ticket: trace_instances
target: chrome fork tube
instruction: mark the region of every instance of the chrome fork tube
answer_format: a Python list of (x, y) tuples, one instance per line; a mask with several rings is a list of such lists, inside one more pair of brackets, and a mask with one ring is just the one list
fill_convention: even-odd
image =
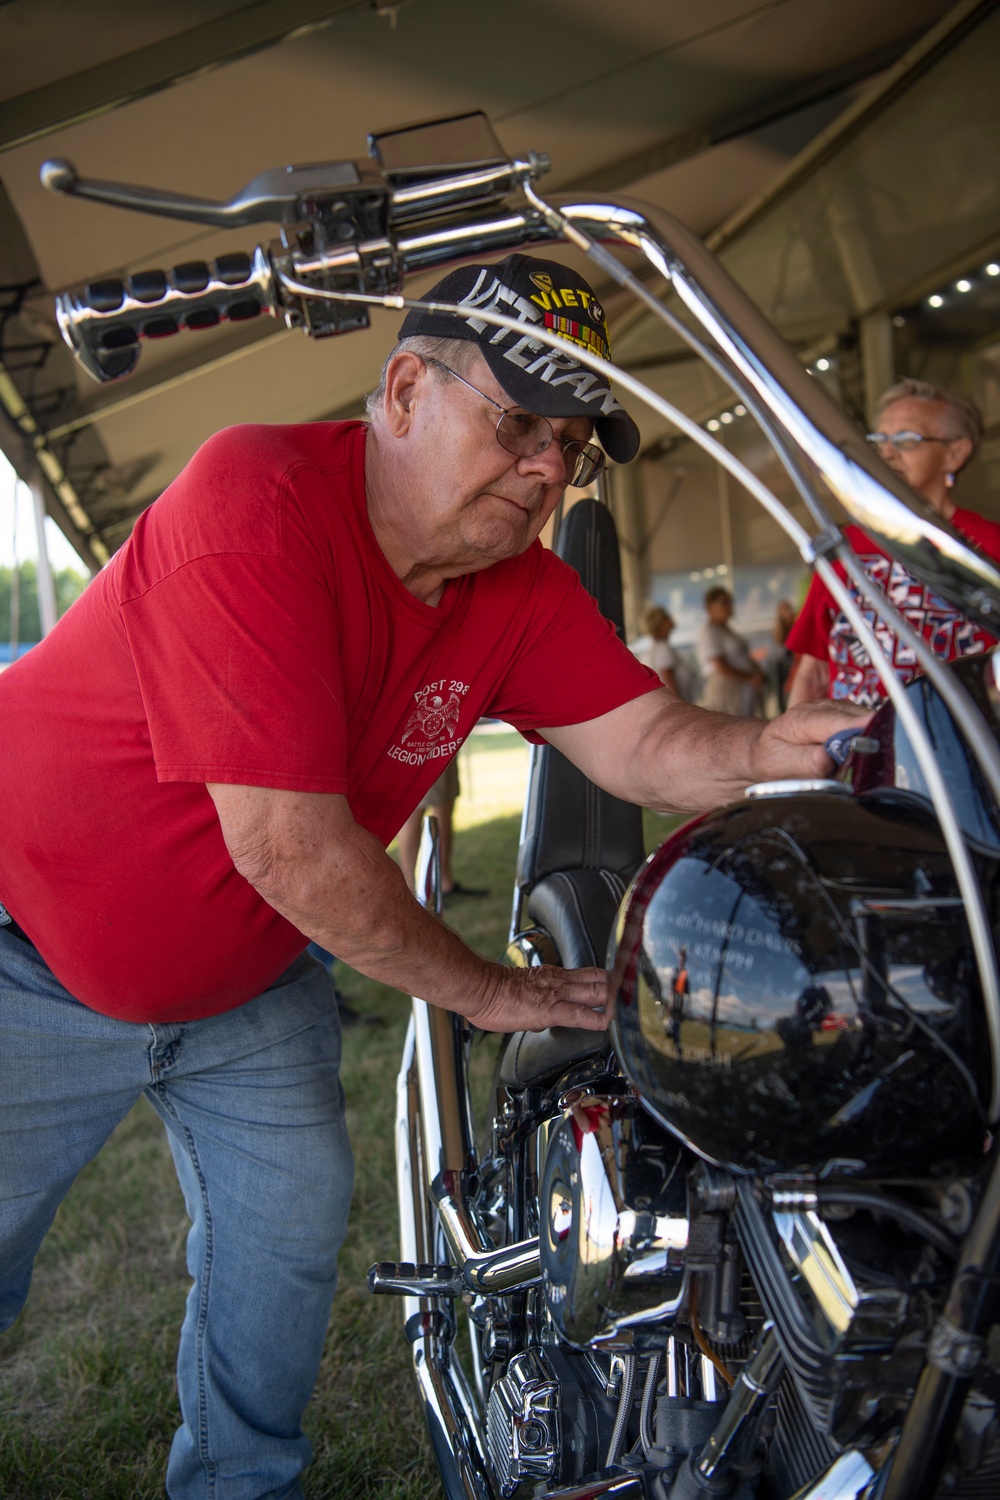
[(541, 1277), (538, 1237), (493, 1250), (467, 1194), (467, 1183), (475, 1163), (459, 1017), (413, 998), (413, 1018), (416, 1060), (421, 1102), (421, 1137), (429, 1189), (448, 1246), (469, 1290), (493, 1296), (537, 1283)]
[[(479, 1410), (459, 1363), (453, 1357), (454, 1323), (445, 1299), (407, 1297), (403, 1299), (406, 1332), (412, 1346), (413, 1364), (420, 1398), (447, 1500), (494, 1500), (486, 1460), (486, 1445)], [(427, 1262), (433, 1255), (429, 1206), (420, 1128), (420, 1096), (415, 1058), (414, 1025), (410, 1023), (397, 1085), (396, 1152), (401, 1255), (404, 1261)]]
[[(424, 1415), (447, 1500), (495, 1500), (489, 1476), (480, 1410), (458, 1361), (452, 1356), (456, 1325), (447, 1299), (431, 1297), (405, 1297), (403, 1301), (405, 1329), (412, 1346), (413, 1367)], [(401, 1258), (405, 1262), (426, 1264), (436, 1259), (422, 1123), (426, 1108), (416, 1056), (416, 1019), (408, 1028), (396, 1090), (396, 1165)], [(440, 882), (436, 819), (426, 819), (417, 871), (418, 900), (439, 914), (441, 907)], [(422, 1002), (413, 1000), (414, 1011), (428, 1009)]]
[[(468, 1195), (467, 1184), (477, 1167), (461, 1018), (413, 996), (412, 1030), (420, 1105), (420, 1138), (425, 1176), (446, 1242), (469, 1290), (493, 1296), (533, 1284), (541, 1279), (538, 1237), (494, 1250)], [(441, 915), (441, 898), (436, 819), (427, 818), (422, 840), (416, 885), (422, 904)], [(432, 1245), (427, 1260), (437, 1259)]]

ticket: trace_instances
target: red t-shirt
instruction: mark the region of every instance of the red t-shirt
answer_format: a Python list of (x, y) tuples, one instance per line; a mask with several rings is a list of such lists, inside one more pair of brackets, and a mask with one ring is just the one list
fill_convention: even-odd
[[(954, 606), (915, 578), (897, 561), (890, 558), (860, 527), (847, 526), (843, 533), (864, 567), (866, 573), (943, 660), (984, 652), (997, 643), (994, 637), (968, 619)], [(885, 688), (853, 628), (819, 577), (814, 575), (802, 609), (785, 642), (791, 652), (830, 660), (829, 698), (850, 700), (864, 707), (875, 706), (886, 697)], [(849, 585), (852, 597), (872, 623), (877, 638), (904, 684), (920, 672), (913, 654), (884, 624), (872, 620), (872, 612), (853, 585)], [(1000, 526), (972, 512), (956, 509), (951, 523), (993, 561), (1000, 562)], [(835, 572), (846, 582), (846, 573), (840, 564), (834, 561)]]
[(503, 718), (523, 731), (593, 719), (660, 685), (615, 636), (572, 570), (536, 542), (524, 555), (448, 583), (436, 609), (407, 593), (378, 547), (368, 519), (364, 485), (365, 427), (357, 422), (288, 427), (243, 426), (209, 440), (159, 500), (139, 518), (130, 540), (43, 642), (0, 676), (0, 896), (68, 991), (93, 1009), (130, 1021), (184, 1020), (223, 1011), (251, 999), (275, 980), (305, 945), (305, 938), (261, 899), (231, 863), (206, 781), (346, 794), (356, 820), (387, 844), (482, 714)]

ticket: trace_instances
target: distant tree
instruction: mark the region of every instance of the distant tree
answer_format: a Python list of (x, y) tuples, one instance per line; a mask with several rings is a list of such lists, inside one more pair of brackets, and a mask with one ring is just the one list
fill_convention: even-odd
[[(20, 642), (37, 642), (41, 637), (41, 630), (38, 599), (36, 561), (30, 559), (18, 565), (19, 585), (19, 612), (18, 637)], [(61, 617), (84, 589), (89, 581), (85, 575), (72, 568), (65, 568), (54, 574), (57, 615)], [(0, 566), (0, 642), (9, 642), (11, 638), (11, 603), (12, 569)]]
[(90, 581), (88, 576), (72, 568), (66, 568), (54, 573), (54, 583), (57, 617), (61, 617), (82, 593)]

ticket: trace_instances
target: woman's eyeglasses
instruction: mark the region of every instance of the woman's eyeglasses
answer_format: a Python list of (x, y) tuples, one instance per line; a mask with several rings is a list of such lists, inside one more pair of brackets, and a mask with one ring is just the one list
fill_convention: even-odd
[(564, 461), (566, 483), (574, 487), (586, 487), (602, 472), (606, 464), (606, 455), (596, 444), (574, 440), (556, 440), (552, 426), (546, 418), (513, 408), (505, 408), (462, 376), (437, 359), (425, 358), (424, 363), (442, 369), (501, 412), (495, 428), (497, 440), (504, 450), (517, 457), (532, 457), (546, 450), (554, 440), (559, 441)]
[(913, 431), (905, 430), (892, 434), (877, 432), (871, 432), (867, 434), (867, 441), (874, 446), (890, 445), (902, 452), (914, 451), (921, 443), (929, 442), (944, 443), (951, 441), (950, 439), (932, 437)]

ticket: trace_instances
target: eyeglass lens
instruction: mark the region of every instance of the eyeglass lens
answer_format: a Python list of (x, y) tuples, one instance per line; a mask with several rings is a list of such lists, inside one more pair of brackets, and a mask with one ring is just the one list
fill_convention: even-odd
[[(517, 456), (533, 456), (543, 451), (555, 440), (551, 424), (544, 418), (521, 412), (505, 412), (499, 420), (496, 430), (498, 441), (505, 450)], [(574, 487), (585, 487), (603, 470), (606, 455), (594, 444), (567, 441), (562, 443), (566, 482)]]
[(507, 451), (520, 456), (532, 456), (545, 450), (554, 437), (553, 430), (547, 419), (524, 412), (505, 411), (501, 416), (496, 428), (498, 440)]
[(893, 434), (889, 434), (878, 432), (868, 433), (867, 438), (870, 443), (876, 446), (890, 445), (903, 452), (911, 451), (924, 442), (935, 442), (944, 440), (927, 436), (913, 431), (903, 431)]

